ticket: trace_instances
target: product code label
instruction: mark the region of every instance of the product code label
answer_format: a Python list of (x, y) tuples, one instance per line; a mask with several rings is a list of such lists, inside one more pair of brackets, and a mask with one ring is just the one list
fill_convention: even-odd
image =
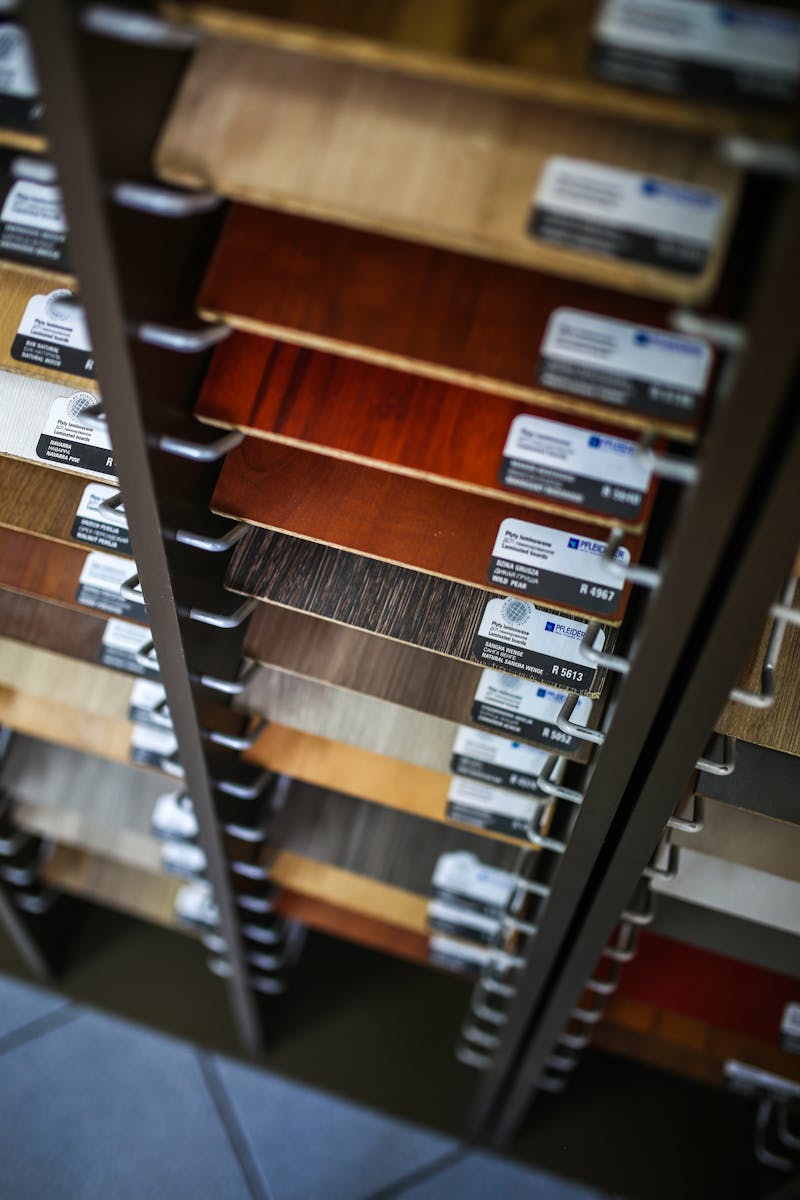
[(102, 519), (99, 512), (99, 505), (116, 494), (117, 489), (112, 486), (93, 483), (89, 483), (84, 490), (76, 512), (76, 516), (71, 531), (71, 538), (106, 550), (130, 555), (131, 546), (127, 525), (118, 526)]
[(180, 887), (175, 897), (174, 910), (177, 920), (182, 924), (203, 929), (215, 929), (219, 922), (219, 913), (210, 884), (205, 881), (197, 881)]
[[(557, 716), (567, 696), (565, 692), (528, 681), (519, 677), (496, 671), (484, 670), (475, 693), (471, 716), (476, 723), (539, 744), (550, 753), (568, 753), (576, 751), (581, 744), (579, 739), (557, 727)], [(571, 718), (572, 722), (579, 725), (587, 725), (592, 709), (592, 701), (584, 696), (580, 696)]]
[(517, 880), (511, 872), (482, 863), (474, 853), (467, 851), (456, 851), (439, 855), (432, 878), (432, 886), (436, 897), (490, 914), (505, 910), (512, 899)]
[(499, 937), (501, 927), (498, 919), (461, 906), (434, 899), (429, 901), (427, 909), (427, 919), (429, 928), (443, 933), (488, 945), (494, 944)]
[(499, 478), (505, 486), (529, 494), (548, 498), (569, 506), (632, 522), (640, 518), (643, 504), (651, 483), (651, 470), (636, 454), (636, 443), (631, 440), (533, 416), (519, 415), (512, 421), (505, 444)]
[(76, 597), (77, 603), (119, 616), (128, 617), (144, 622), (147, 618), (143, 599), (135, 601), (122, 595), (121, 586), (136, 574), (135, 560), (94, 550), (88, 554), (81, 572)]
[(198, 826), (191, 799), (186, 793), (180, 790), (176, 790), (161, 795), (156, 801), (151, 818), (151, 829), (155, 837), (166, 840), (174, 839), (192, 840), (198, 835)]
[(541, 795), (538, 790), (538, 778), (549, 753), (526, 744), (461, 725), (457, 733), (450, 762), (450, 769), (454, 774), (477, 780), (486, 784), (530, 794)]
[(72, 293), (65, 289), (59, 289), (47, 294), (36, 294), (28, 301), (12, 344), (11, 354), (14, 359), (39, 367), (90, 378), (94, 375), (94, 359), (83, 309), (72, 303)]
[(724, 205), (719, 193), (676, 180), (671, 180), (577, 158), (556, 155), (547, 160), (534, 196), (529, 232), (537, 239), (594, 255), (645, 264), (690, 277), (704, 271), (720, 230)]
[(39, 183), (27, 180), (9, 180), (5, 199), (0, 210), (0, 257), (13, 261), (62, 271), (68, 269), (66, 254), (67, 227), (62, 205), (60, 189), (55, 185)]
[(164, 760), (172, 757), (177, 751), (177, 740), (171, 730), (164, 730), (155, 728), (149, 725), (137, 725), (133, 729), (131, 738), (130, 753), (131, 761), (141, 764), (161, 768)]
[(162, 684), (148, 679), (137, 679), (132, 687), (129, 699), (128, 718), (134, 722), (160, 729), (171, 729), (169, 709), (166, 705), (166, 691)]
[(102, 641), (100, 659), (101, 664), (137, 675), (158, 675), (158, 662), (152, 651), (143, 657), (145, 649), (151, 640), (151, 634), (148, 628), (113, 618), (107, 622)]
[(164, 871), (169, 874), (184, 878), (192, 878), (203, 874), (206, 868), (206, 857), (204, 851), (199, 847), (189, 842), (173, 841), (165, 841), (161, 847), (161, 864)]
[[(580, 693), (592, 692), (595, 673), (594, 668), (582, 658), (579, 648), (587, 629), (585, 623), (537, 609), (531, 602), (509, 597), (494, 598), (488, 602), (478, 630), (473, 652), (478, 661), (499, 670), (504, 670)], [(596, 649), (601, 649), (606, 639), (602, 630), (597, 634)]]
[(96, 404), (98, 397), (86, 392), (76, 392), (69, 395), (56, 398), (51, 406), (36, 448), (37, 457), (50, 463), (71, 470), (90, 473), (109, 478), (115, 478), (115, 463), (108, 432), (102, 424), (89, 423), (80, 416), (84, 410)]
[(466, 825), (519, 838), (525, 838), (532, 822), (543, 807), (542, 801), (515, 790), (491, 786), (469, 779), (456, 776), (452, 780), (448, 793), (446, 813), (448, 819)]
[(496, 948), (489, 949), (474, 942), (460, 940), (440, 934), (434, 934), (429, 941), (429, 962), (433, 965), (459, 973), (474, 975), (494, 965), (501, 971), (514, 965), (514, 957)]
[(751, 4), (713, 3), (702, 0), (605, 0), (595, 26), (594, 71), (614, 83), (725, 103), (743, 101), (774, 105), (790, 104), (796, 96), (800, 65), (800, 22), (796, 14)]
[[(697, 415), (699, 401), (706, 390), (712, 359), (710, 347), (701, 340), (567, 308), (560, 308), (551, 313), (542, 343), (537, 368), (537, 379), (541, 387), (664, 418), (677, 423), (690, 423)], [(606, 451), (614, 452), (614, 446), (605, 446)]]
[(27, 32), (15, 22), (0, 21), (0, 124), (5, 128), (28, 132), (38, 129), (44, 109), (38, 94), (39, 88), (35, 72)]

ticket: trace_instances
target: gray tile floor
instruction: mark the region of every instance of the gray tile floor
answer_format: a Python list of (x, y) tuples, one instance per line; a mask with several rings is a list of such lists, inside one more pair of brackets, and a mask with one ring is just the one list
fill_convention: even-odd
[(38, 989), (0, 975), (0, 1196), (21, 1200), (291, 1200), (452, 1200), (480, 1200), (502, 1196), (504, 1200), (600, 1200), (598, 1193), (470, 1148), (449, 1138), (117, 1019), (108, 1017)]

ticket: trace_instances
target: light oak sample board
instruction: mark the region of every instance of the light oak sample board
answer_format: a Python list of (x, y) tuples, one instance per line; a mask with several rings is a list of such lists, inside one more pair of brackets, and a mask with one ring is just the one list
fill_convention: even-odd
[(0, 526), (72, 546), (130, 555), (131, 548), (127, 530), (107, 524), (98, 513), (98, 503), (118, 492), (116, 486), (90, 481), (63, 471), (56, 471), (47, 466), (6, 458), (0, 464)]
[(172, 19), (195, 26), (212, 35), (262, 43), (437, 78), (467, 83), (516, 95), (539, 97), (568, 107), (623, 115), (631, 120), (711, 132), (740, 132), (743, 128), (778, 137), (787, 125), (771, 114), (735, 111), (717, 105), (693, 104), (681, 95), (648, 94), (605, 83), (591, 75), (592, 27), (599, 8), (597, 0), (573, 0), (567, 5), (551, 0), (533, 0), (522, 6), (511, 0), (442, 0), (434, 6), (414, 0), (385, 0), (379, 5), (367, 0), (332, 5), (326, 0), (285, 0), (265, 6), (262, 0), (162, 0), (161, 10)]
[[(613, 345), (626, 362), (636, 346), (645, 346), (647, 361), (662, 339), (644, 344), (638, 336), (644, 329), (667, 330), (670, 311), (660, 304), (500, 263), (246, 205), (231, 206), (199, 295), (199, 312), (208, 319), (224, 319), (238, 329), (374, 362), (537, 405), (639, 428), (655, 427), (677, 437), (692, 438), (714, 381), (709, 349), (695, 339), (680, 342), (681, 369), (693, 362), (691, 387), (664, 387), (664, 371), (657, 387), (610, 370), (604, 348), (602, 359), (584, 355), (600, 324), (604, 346)], [(578, 374), (569, 347), (577, 335), (580, 346)]]
[(63, 277), (29, 273), (22, 268), (12, 270), (0, 265), (0, 369), (20, 372), (48, 381), (91, 392), (97, 392), (97, 384), (93, 376), (94, 362), (82, 309), (69, 302), (73, 296), (64, 286)]
[[(709, 298), (719, 272), (738, 201), (739, 172), (721, 162), (710, 139), (663, 129), (655, 139), (651, 130), (610, 116), (575, 112), (531, 98), (506, 96), (479, 88), (264, 46), (210, 39), (199, 45), (156, 150), (156, 166), (162, 178), (184, 186), (210, 188), (238, 201), (253, 202), (678, 302), (697, 303)], [(666, 249), (673, 238), (678, 252)]]
[(800, 883), (800, 821), (793, 823), (773, 819), (737, 808), (719, 801), (706, 798), (703, 828), (695, 833), (682, 833), (675, 829), (671, 838), (672, 843), (692, 850)]
[(43, 698), (56, 705), (73, 706), (86, 713), (127, 720), (133, 682), (125, 675), (107, 668), (77, 661), (63, 653), (54, 652), (29, 645), (0, 636), (0, 685), (10, 689), (15, 688), (31, 697)]
[[(250, 435), (536, 509), (568, 512), (586, 520), (639, 530), (649, 514), (655, 490), (648, 468), (631, 465), (634, 443), (617, 427), (596, 423), (589, 429), (509, 398), (352, 359), (236, 332), (215, 350), (194, 413), (209, 424), (238, 429)], [(535, 441), (539, 461), (531, 463), (504, 452), (511, 436)], [(594, 469), (590, 461), (599, 457), (602, 465)]]
[[(493, 597), (491, 593), (278, 534), (252, 530), (238, 544), (231, 559), (227, 583), (231, 589), (283, 607), (289, 607), (454, 658), (505, 671), (595, 697), (600, 695), (604, 672), (596, 671), (580, 655), (578, 647), (585, 625), (562, 616), (552, 621), (547, 610), (516, 599)], [(494, 629), (504, 630), (507, 624), (517, 629), (507, 637), (523, 639), (523, 651), (494, 635)], [(609, 645), (614, 631), (606, 630), (603, 643)]]
[(176, 919), (174, 910), (175, 898), (183, 883), (180, 879), (136, 868), (78, 847), (58, 844), (43, 865), (41, 875), (43, 882), (56, 889), (140, 919), (191, 935), (193, 930)]
[[(630, 591), (609, 568), (598, 549), (602, 535), (583, 521), (554, 514), (533, 514), (506, 501), (448, 489), (423, 479), (411, 479), (373, 468), (257, 439), (247, 439), (227, 456), (211, 502), (212, 510), (268, 529), (455, 582), (525, 597), (562, 610), (620, 624)], [(622, 546), (632, 562), (639, 561), (641, 537), (628, 533)]]
[[(727, 704), (716, 726), (718, 732), (730, 735), (747, 742), (796, 756), (800, 754), (800, 721), (799, 717), (800, 677), (800, 627), (789, 624), (786, 628), (780, 654), (775, 668), (774, 703), (766, 709), (759, 709), (733, 702)], [(773, 623), (768, 622), (759, 644), (739, 680), (739, 686), (761, 693), (761, 671)]]
[(114, 460), (107, 433), (104, 429), (91, 427), (81, 420), (81, 411), (97, 402), (97, 397), (83, 388), (80, 380), (69, 385), (48, 382), (19, 372), (0, 370), (0, 456), (7, 456), (109, 483), (116, 482)]

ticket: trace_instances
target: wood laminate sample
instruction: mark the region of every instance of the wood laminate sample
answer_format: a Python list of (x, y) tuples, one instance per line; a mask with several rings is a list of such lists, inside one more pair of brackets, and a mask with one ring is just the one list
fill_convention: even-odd
[(691, 438), (701, 415), (704, 397), (695, 406), (642, 404), (638, 395), (622, 395), (615, 386), (596, 392), (565, 380), (563, 374), (537, 368), (542, 340), (555, 309), (568, 308), (649, 327), (668, 328), (668, 311), (662, 305), (504, 264), (250, 206), (234, 205), (229, 211), (197, 302), (203, 317), (227, 319), (235, 328), (374, 362), (529, 403), (639, 428), (656, 427), (676, 437)]
[(71, 705), (58, 702), (3, 685), (0, 689), (0, 722), (20, 734), (46, 739), (52, 743), (114, 762), (129, 764), (132, 726), (125, 718), (89, 712), (78, 703)]
[(757, 131), (779, 138), (787, 123), (771, 114), (735, 111), (718, 105), (695, 104), (681, 96), (651, 94), (605, 83), (590, 74), (591, 33), (598, 6), (595, 0), (572, 0), (568, 6), (557, 0), (537, 0), (521, 5), (512, 0), (449, 0), (432, 5), (412, 0), (354, 0), (333, 5), (323, 0), (221, 0), (162, 0), (160, 7), (167, 16), (217, 36), (263, 43), (437, 78), (469, 83), (513, 94), (539, 97), (582, 110), (617, 113), (631, 120), (711, 132)]
[[(731, 701), (726, 705), (716, 726), (718, 732), (730, 735), (747, 742), (796, 756), (800, 754), (800, 720), (798, 716), (798, 696), (800, 692), (800, 627), (788, 624), (775, 669), (774, 703), (766, 709), (759, 709)], [(762, 666), (772, 630), (772, 622), (767, 622), (760, 641), (739, 680), (739, 686), (760, 693), (762, 689), (761, 676)]]
[[(94, 398), (83, 385), (85, 381), (72, 381), (69, 385), (54, 383), (14, 371), (0, 370), (0, 456), (7, 456), (40, 465), (45, 461), (50, 469), (67, 471), (89, 479), (96, 479), (108, 483), (116, 482), (115, 476), (106, 471), (76, 463), (72, 454), (57, 458), (51, 453), (46, 459), (39, 453), (45, 440), (48, 444), (59, 440), (54, 436), (41, 436), (57, 401), (63, 401), (65, 409), (74, 409), (76, 413), (93, 402)], [(103, 463), (110, 462), (109, 470), (113, 470), (113, 453), (104, 451), (100, 456)]]
[(705, 799), (705, 811), (703, 828), (695, 833), (683, 833), (675, 829), (671, 839), (674, 844), (736, 864), (800, 883), (800, 828), (795, 824), (763, 816), (711, 799)]
[[(89, 551), (73, 546), (57, 544), (31, 535), (0, 527), (0, 588), (83, 611), (116, 615), (111, 607), (107, 610), (80, 604), (77, 599), (81, 573), (84, 569)], [(125, 615), (125, 619), (142, 624), (147, 624), (145, 605), (136, 605), (136, 611), (124, 614), (117, 611), (117, 615)], [(132, 565), (131, 574), (136, 570)]]
[(170, 876), (140, 869), (79, 847), (58, 844), (41, 869), (41, 879), (49, 886), (105, 907), (112, 908), (137, 918), (191, 935), (191, 927), (182, 925), (176, 918), (174, 911), (175, 898), (184, 881)]
[[(709, 138), (664, 129), (654, 138), (651, 129), (609, 116), (574, 112), (530, 98), (506, 96), (479, 88), (269, 47), (211, 39), (200, 43), (155, 152), (159, 175), (179, 185), (212, 189), (234, 199), (279, 208), (677, 302), (696, 303), (709, 298), (719, 272), (738, 200), (740, 174), (715, 155)], [(548, 234), (530, 225), (533, 197), (542, 187), (555, 157), (631, 173), (632, 189), (638, 196), (643, 183), (656, 181), (677, 196), (698, 188), (682, 228), (697, 245), (697, 207), (718, 207), (713, 243), (694, 268), (691, 258), (668, 263), (639, 251), (598, 249), (603, 237), (571, 234), (564, 245), (563, 229)], [(616, 214), (623, 182), (601, 176), (600, 181), (558, 186), (582, 197), (581, 214)], [(639, 211), (630, 223), (648, 232)]]
[(99, 660), (106, 620), (88, 610), (73, 610), (51, 603), (0, 589), (0, 635), (61, 654), (68, 653), (69, 658), (96, 664)]
[(72, 706), (86, 713), (127, 720), (132, 684), (131, 679), (124, 674), (104, 667), (76, 661), (62, 653), (53, 652), (0, 636), (0, 685), (6, 688), (15, 688), (29, 696), (43, 698), (54, 704)]
[[(556, 609), (600, 619), (612, 625), (621, 623), (630, 591), (608, 569), (602, 570), (598, 553), (568, 550), (568, 538), (595, 546), (602, 536), (585, 522), (552, 514), (539, 514), (539, 519), (510, 502), (447, 489), (425, 480), (403, 478), (392, 473), (257, 439), (247, 439), (227, 456), (212, 499), (213, 511), (285, 534), (455, 582), (510, 594), (521, 594)], [(530, 537), (544, 550), (531, 546), (528, 563), (513, 583), (503, 583), (509, 574), (500, 568), (492, 584), (491, 570), (495, 544), (504, 521), (523, 521), (529, 528), (516, 527), (505, 536), (521, 543)], [(643, 540), (637, 535), (628, 534), (623, 543), (633, 562), (638, 561)], [(600, 586), (581, 588), (575, 578), (581, 571)]]
[[(479, 662), (473, 646), (491, 593), (273, 533), (253, 530), (238, 543), (231, 560), (227, 584), (235, 591), (254, 596), (266, 602), (310, 612), (321, 617), (468, 662)], [(549, 682), (569, 690), (599, 697), (604, 673), (579, 667), (570, 679), (550, 678)], [(512, 671), (510, 665), (500, 669), (526, 675), (524, 666)], [(486, 660), (484, 666), (499, 666)]]
[(117, 552), (112, 545), (89, 544), (84, 538), (73, 537), (77, 511), (86, 488), (103, 486), (89, 483), (81, 477), (30, 462), (5, 458), (0, 463), (0, 526), (45, 538), (74, 547), (81, 546), (87, 549), (100, 549), (108, 553)]
[[(655, 490), (653, 481), (631, 500), (631, 489), (620, 487), (627, 497), (624, 504), (587, 492), (585, 502), (569, 477), (570, 453), (564, 441), (565, 433), (584, 445), (591, 435), (610, 438), (621, 450), (626, 440), (621, 429), (596, 422), (590, 431), (574, 424), (556, 423), (552, 412), (532, 409), (524, 403), (453, 384), (247, 334), (236, 332), (215, 350), (194, 411), (200, 420), (273, 441), (536, 509), (570, 513), (587, 520), (639, 530), (649, 514)], [(500, 481), (504, 447), (512, 424), (517, 417), (538, 418), (538, 429), (559, 443), (559, 450), (545, 474), (528, 492)]]
[[(58, 303), (65, 295), (63, 276), (28, 272), (22, 266), (12, 270), (4, 263), (0, 268), (0, 369), (26, 374), (44, 380), (63, 384), (72, 389), (93, 392), (97, 392), (97, 381), (92, 377), (93, 359), (91, 351), (82, 352), (66, 342), (68, 322), (75, 320), (74, 313), (65, 308), (59, 313)], [(30, 305), (29, 319), (22, 331), (23, 319)], [(61, 369), (71, 364), (79, 369)], [(90, 359), (92, 363), (87, 376), (86, 371)]]

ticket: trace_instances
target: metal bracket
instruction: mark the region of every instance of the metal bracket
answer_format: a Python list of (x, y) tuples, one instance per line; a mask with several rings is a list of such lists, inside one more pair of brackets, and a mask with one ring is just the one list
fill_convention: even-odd
[(661, 846), (657, 847), (653, 857), (643, 871), (643, 877), (647, 879), (656, 878), (666, 880), (677, 878), (679, 863), (679, 848), (667, 843), (667, 863), (663, 866), (655, 865), (653, 861), (657, 856)]
[[(699, 478), (699, 466), (693, 461), (662, 453), (652, 448), (658, 434), (652, 431), (646, 431), (639, 440), (635, 452), (635, 456), (639, 463), (656, 476), (685, 486), (690, 486), (696, 483)], [(646, 582), (645, 586), (658, 586)]]
[(566, 1079), (562, 1076), (553, 1076), (543, 1072), (538, 1078), (536, 1082), (536, 1088), (538, 1090), (553, 1094), (557, 1094), (563, 1092), (566, 1087)]
[(686, 335), (701, 337), (723, 351), (735, 353), (745, 350), (747, 335), (745, 327), (737, 323), (698, 313), (691, 309), (677, 308), (670, 313), (669, 323), (673, 329)]
[(557, 1042), (570, 1049), (580, 1051), (588, 1047), (591, 1043), (591, 1037), (587, 1034), (578, 1034), (565, 1030), (557, 1037)]
[(736, 738), (729, 735), (723, 735), (723, 757), (720, 762), (702, 757), (695, 762), (696, 770), (719, 777), (731, 776), (735, 772)]
[[(762, 665), (761, 678), (761, 691), (757, 692), (737, 687), (733, 688), (729, 695), (731, 701), (762, 710), (771, 707), (775, 698), (775, 674), (786, 629), (787, 621), (783, 616), (773, 616), (773, 628), (769, 637)], [(778, 605), (780, 609), (792, 608), (796, 590), (797, 580), (791, 576), (785, 585)]]
[(572, 1054), (563, 1055), (556, 1053), (551, 1053), (544, 1061), (544, 1065), (545, 1069), (555, 1071), (562, 1074), (574, 1071), (579, 1065), (579, 1058)]
[(134, 656), (136, 663), (145, 669), (150, 670), (154, 669), (158, 671), (158, 661), (155, 649), (154, 643), (151, 638), (145, 644)]
[(211, 192), (182, 192), (155, 184), (130, 181), (120, 181), (111, 186), (111, 195), (114, 201), (121, 206), (163, 218), (179, 218), (199, 215), (212, 211), (222, 204), (221, 196)]
[(84, 9), (81, 15), (81, 24), (87, 32), (135, 44), (168, 49), (192, 49), (200, 39), (199, 33), (193, 29), (179, 26), (149, 14), (120, 8), (115, 5), (94, 4)]
[(556, 719), (556, 724), (559, 730), (581, 740), (600, 745), (605, 744), (606, 734), (598, 730), (588, 728), (573, 722), (571, 718), (580, 698), (577, 694), (567, 694)]
[(478, 1070), (490, 1070), (493, 1064), (493, 1056), (481, 1054), (473, 1050), (468, 1044), (461, 1044), (456, 1047), (455, 1056), (462, 1064)]
[(621, 674), (628, 674), (631, 668), (630, 661), (619, 656), (604, 652), (595, 648), (595, 643), (598, 635), (603, 633), (600, 624), (595, 621), (590, 621), (579, 645), (579, 652), (586, 661), (596, 668), (603, 667)]
[(138, 573), (134, 573), (120, 585), (120, 595), (125, 599), (133, 603), (145, 606), (145, 599), (142, 591)]
[(800, 154), (794, 146), (783, 143), (773, 143), (742, 135), (728, 135), (720, 139), (717, 145), (718, 154), (722, 160), (732, 166), (744, 171), (787, 179), (796, 179), (800, 174)]
[(237, 752), (244, 752), (252, 748), (258, 739), (267, 727), (269, 723), (266, 718), (259, 718), (254, 726), (248, 734), (238, 736), (207, 728), (201, 728), (201, 735), (212, 743)]
[(128, 529), (127, 519), (125, 514), (122, 493), (118, 491), (98, 504), (98, 512), (104, 522), (121, 529)]
[(653, 921), (655, 917), (655, 908), (652, 893), (648, 887), (647, 893), (648, 903), (647, 908), (640, 912), (634, 911), (627, 909), (623, 910), (620, 919), (637, 927), (645, 927), (650, 925)]
[(250, 527), (247, 522), (242, 521), (235, 524), (221, 537), (215, 538), (183, 529), (178, 529), (175, 534), (175, 540), (180, 543), (206, 552), (217, 553), (224, 553), (238, 543)]
[(605, 546), (602, 557), (610, 574), (614, 576), (622, 583), (627, 582), (653, 590), (660, 586), (663, 576), (659, 570), (640, 564), (623, 564), (616, 557), (617, 551), (621, 548), (627, 533), (616, 525), (611, 531)]
[(231, 613), (227, 614), (217, 613), (195, 607), (191, 607), (188, 614), (190, 619), (219, 629), (228, 630), (236, 628), (242, 624), (254, 611), (258, 603), (256, 599), (246, 599)]
[(224, 323), (209, 323), (198, 329), (188, 330), (153, 322), (140, 322), (131, 326), (131, 333), (144, 343), (175, 352), (188, 354), (199, 353), (210, 349), (226, 339), (232, 332), (231, 327)]
[(755, 1125), (754, 1150), (756, 1158), (764, 1165), (781, 1170), (789, 1170), (795, 1165), (791, 1159), (777, 1154), (767, 1146), (767, 1136), (770, 1123), (775, 1107), (775, 1099), (770, 1096), (763, 1096), (758, 1103)]
[(10, 174), (16, 179), (48, 185), (58, 185), (58, 173), (53, 163), (45, 159), (23, 156), (14, 156), (9, 165)]
[(500, 1036), (496, 1034), (492, 1034), (480, 1029), (475, 1025), (470, 1023), (462, 1026), (460, 1033), (462, 1038), (479, 1046), (484, 1049), (492, 1051), (497, 1049), (500, 1045), (502, 1040)]
[(237, 679), (232, 681), (220, 679), (216, 677), (204, 674), (199, 676), (199, 683), (206, 688), (231, 696), (238, 696), (245, 690), (257, 670), (258, 664), (254, 662), (248, 662)]
[(638, 928), (625, 921), (620, 921), (615, 939), (604, 948), (603, 955), (618, 963), (626, 963), (632, 961), (637, 952), (638, 934)]
[(563, 759), (555, 755), (550, 755), (543, 764), (537, 780), (537, 787), (545, 795), (556, 799), (560, 799), (576, 805), (582, 804), (584, 797), (583, 793), (573, 789), (567, 788), (552, 780), (552, 775), (559, 769), (563, 770)]
[(692, 798), (692, 812), (690, 817), (686, 818), (674, 815), (667, 821), (667, 828), (686, 833), (699, 833), (703, 828), (705, 816), (705, 803), (703, 797), (695, 793)]
[(791, 1150), (800, 1151), (800, 1135), (796, 1134), (789, 1126), (789, 1101), (784, 1101), (776, 1104), (776, 1129), (778, 1138), (782, 1145)]
[(160, 437), (157, 444), (159, 449), (169, 454), (196, 462), (205, 463), (216, 462), (242, 443), (245, 435), (237, 431), (230, 431), (208, 443), (202, 443), (194, 442), (188, 439), (166, 435)]

